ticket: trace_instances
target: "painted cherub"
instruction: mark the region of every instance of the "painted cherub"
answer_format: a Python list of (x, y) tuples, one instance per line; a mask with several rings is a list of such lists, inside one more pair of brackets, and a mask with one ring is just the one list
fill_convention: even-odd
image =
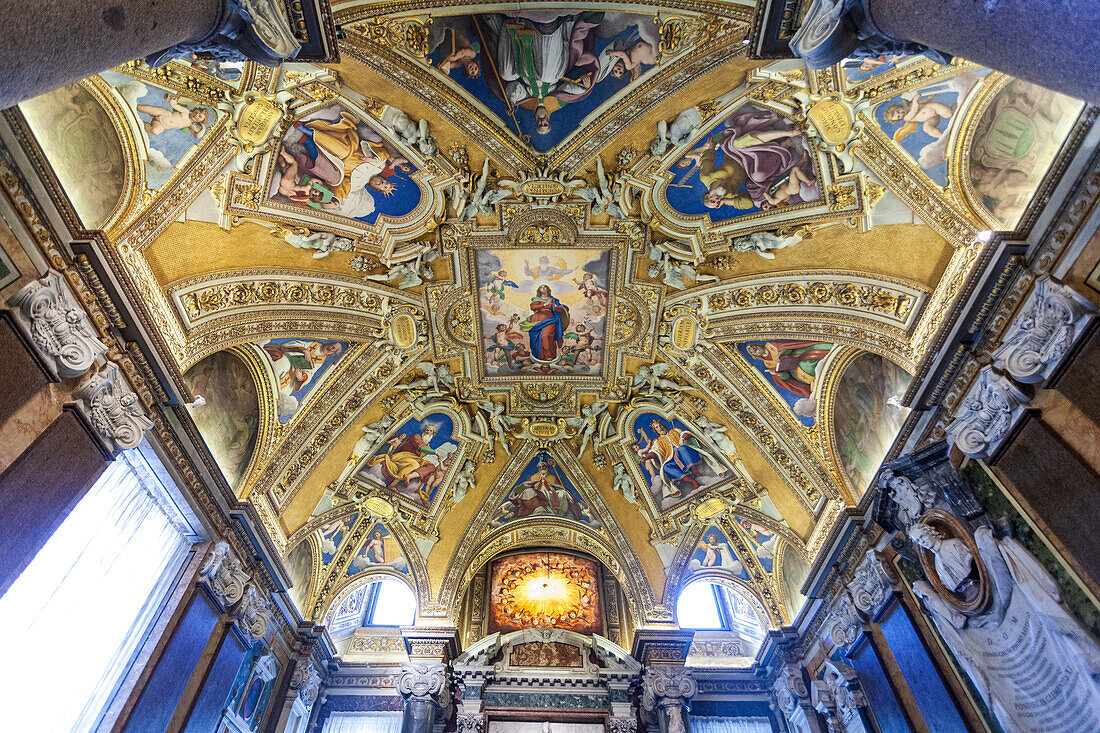
[(200, 106), (189, 107), (179, 102), (180, 96), (165, 93), (164, 97), (169, 104), (169, 108), (160, 107), (155, 105), (141, 104), (136, 105), (137, 112), (149, 115), (153, 119), (142, 122), (147, 133), (151, 135), (159, 135), (168, 130), (188, 130), (196, 139), (200, 139), (206, 131), (210, 116), (209, 110)]
[(488, 297), (487, 306), (494, 312), (498, 311), (497, 304), (506, 299), (506, 294), (505, 287), (510, 287), (514, 289), (518, 289), (518, 284), (508, 279), (508, 273), (506, 269), (502, 269), (492, 273), (492, 277), (490, 282), (486, 287)]
[(575, 326), (577, 363), (588, 366), (598, 366), (600, 361), (599, 352), (601, 347), (596, 344), (596, 341), (601, 340), (601, 337), (596, 335), (586, 324), (578, 324)]
[(364, 554), (370, 564), (379, 564), (385, 562), (385, 557), (383, 535), (382, 530), (375, 530), (372, 534), (370, 539), (364, 546)]
[(577, 289), (582, 291), (588, 305), (594, 312), (599, 313), (606, 307), (608, 295), (608, 291), (600, 287), (600, 283), (593, 272), (585, 272), (580, 280), (576, 278), (572, 278), (573, 282), (577, 285)]
[(884, 113), (884, 119), (890, 123), (906, 122), (895, 134), (895, 139), (906, 136), (919, 125), (921, 130), (932, 138), (939, 139), (945, 132), (939, 127), (942, 120), (950, 120), (954, 113), (956, 107), (928, 99), (917, 93), (910, 102), (908, 110), (904, 104), (894, 104), (889, 106)]
[(657, 55), (652, 44), (644, 41), (639, 41), (625, 50), (612, 50), (607, 52), (607, 58), (614, 59), (610, 74), (616, 78), (623, 78), (628, 71), (633, 72), (641, 64), (654, 65), (658, 62)]
[(512, 317), (507, 323), (497, 324), (494, 333), (485, 338), (493, 342), (486, 350), (486, 358), (491, 358), (494, 364), (499, 365), (504, 360), (511, 366), (513, 362), (513, 353), (516, 348), (516, 343), (522, 341), (522, 336), (512, 328), (519, 321), (518, 317), (514, 313)]

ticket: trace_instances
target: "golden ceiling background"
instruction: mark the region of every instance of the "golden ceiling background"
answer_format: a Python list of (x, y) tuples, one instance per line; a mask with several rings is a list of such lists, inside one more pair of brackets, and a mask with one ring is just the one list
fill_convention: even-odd
[(810, 73), (796, 61), (765, 63), (744, 58), (753, 8), (735, 3), (653, 3), (610, 12), (585, 3), (525, 4), (523, 12), (501, 13), (486, 4), (333, 3), (344, 36), (337, 65), (223, 66), (197, 57), (154, 70), (137, 61), (20, 105), (22, 116), (85, 228), (103, 230), (121, 283), (140, 298), (146, 328), (171, 365), (173, 387), (187, 408), (229, 486), (256, 507), (296, 583), (292, 593), (304, 617), (321, 620), (336, 597), (364, 578), (393, 573), (416, 588), (421, 618), (454, 619), (463, 589), (493, 555), (517, 547), (554, 546), (589, 552), (617, 577), (635, 623), (672, 620), (677, 589), (698, 573), (735, 583), (755, 594), (775, 626), (789, 622), (803, 601), (797, 591), (841, 509), (859, 501), (906, 419), (905, 403), (968, 276), (981, 262), (988, 230), (1014, 230), (1064, 142), (1076, 140), (1081, 103), (960, 60), (943, 68), (921, 57), (883, 57)]

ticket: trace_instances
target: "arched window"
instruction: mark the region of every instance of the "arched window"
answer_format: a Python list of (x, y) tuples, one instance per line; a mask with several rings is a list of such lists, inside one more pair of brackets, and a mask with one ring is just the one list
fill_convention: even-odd
[(391, 577), (381, 577), (362, 584), (345, 597), (334, 611), (330, 612), (328, 627), (331, 635), (335, 636), (350, 632), (356, 628), (368, 626), (397, 626), (413, 624), (415, 618), (416, 602), (415, 594), (406, 583)]
[(677, 616), (680, 627), (701, 630), (721, 630), (737, 632), (743, 639), (756, 643), (762, 642), (767, 627), (763, 613), (757, 601), (741, 590), (706, 581), (697, 581), (690, 584), (682, 590), (677, 603)]

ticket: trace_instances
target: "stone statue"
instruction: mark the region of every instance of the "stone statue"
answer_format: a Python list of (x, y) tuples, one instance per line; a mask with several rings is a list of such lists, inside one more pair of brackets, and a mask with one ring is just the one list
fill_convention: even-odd
[[(973, 534), (980, 558), (988, 568), (992, 586), (992, 607), (974, 616), (956, 611), (953, 598), (944, 598), (926, 581), (914, 582), (913, 591), (921, 597), (940, 634), (1006, 733), (1037, 733), (1100, 730), (1100, 649), (1062, 604), (1058, 587), (1043, 566), (1012, 538), (996, 539), (989, 527), (982, 527)], [(941, 575), (944, 585), (950, 587), (952, 581)], [(952, 562), (957, 565), (963, 561), (961, 554)]]
[(489, 424), (506, 454), (511, 455), (507, 439), (507, 433), (519, 426), (522, 420), (505, 416), (506, 407), (505, 403), (498, 403), (487, 400), (478, 402), (478, 407), (487, 413)]
[(578, 456), (583, 455), (591, 439), (597, 428), (600, 415), (608, 409), (608, 403), (600, 401), (581, 407), (581, 416), (565, 419), (566, 424), (581, 431), (581, 441)]
[(678, 115), (670, 126), (666, 120), (659, 120), (657, 127), (657, 137), (651, 142), (650, 153), (656, 157), (663, 157), (671, 148), (681, 146), (697, 133), (702, 124), (701, 114), (696, 107), (691, 107)]
[(471, 459), (467, 459), (462, 468), (455, 477), (453, 484), (453, 496), (456, 504), (462, 501), (469, 489), (473, 487), (475, 483), (474, 476), (476, 469), (476, 463)]
[(462, 221), (473, 219), (479, 214), (490, 217), (493, 213), (493, 208), (496, 203), (512, 194), (504, 189), (486, 190), (489, 176), (489, 158), (486, 156), (481, 173), (473, 190), (469, 193), (468, 197), (459, 217)]
[(400, 290), (417, 286), (434, 277), (434, 270), (428, 263), (436, 259), (437, 255), (434, 249), (429, 248), (421, 252), (414, 260), (398, 263), (390, 267), (386, 273), (365, 275), (363, 280), (379, 282), (389, 282), (393, 280), (399, 280), (397, 286)]
[(912, 526), (926, 510), (932, 507), (935, 497), (927, 491), (922, 491), (908, 477), (897, 475), (891, 469), (886, 469), (879, 475), (878, 483), (881, 488), (888, 490), (898, 508), (897, 515), (898, 522), (905, 528)]
[(575, 191), (576, 195), (592, 204), (591, 210), (593, 214), (601, 214), (606, 213), (615, 218), (623, 218), (622, 208), (615, 201), (615, 191), (621, 187), (621, 183), (609, 179), (605, 172), (601, 158), (596, 155), (597, 169), (597, 185), (579, 189)]
[(446, 364), (437, 365), (430, 361), (418, 362), (418, 369), (425, 376), (419, 379), (415, 379), (409, 383), (396, 385), (393, 389), (402, 390), (424, 390), (429, 394), (440, 396), (455, 389), (455, 379)]
[(634, 481), (629, 474), (624, 464), (618, 463), (613, 465), (613, 485), (614, 489), (620, 491), (627, 500), (631, 503), (637, 503), (637, 498), (635, 492), (635, 485)]
[(355, 444), (340, 475), (334, 483), (333, 488), (337, 487), (345, 483), (351, 476), (360, 460), (375, 451), (395, 421), (393, 415), (387, 413), (377, 421), (361, 428), (362, 434)]
[(716, 282), (720, 280), (718, 276), (698, 273), (692, 265), (674, 260), (668, 253), (664, 252), (654, 245), (649, 245), (648, 256), (653, 261), (647, 268), (647, 276), (653, 279), (660, 279), (669, 287), (682, 290), (686, 288), (685, 278), (699, 282)]
[(912, 526), (909, 531), (909, 536), (915, 544), (927, 549), (933, 553), (936, 571), (945, 587), (953, 591), (960, 591), (965, 583), (969, 580), (974, 565), (972, 553), (960, 538), (946, 538), (938, 531), (922, 521)]
[(398, 139), (407, 146), (416, 148), (425, 157), (433, 157), (439, 152), (435, 139), (429, 135), (427, 119), (421, 119), (418, 123), (414, 123), (403, 111), (388, 104), (383, 111), (380, 119), (382, 123), (393, 129)]
[(755, 253), (766, 259), (774, 259), (773, 250), (789, 247), (802, 241), (802, 237), (795, 235), (783, 237), (767, 231), (760, 231), (735, 238), (731, 244), (731, 249), (736, 252)]
[(640, 367), (632, 382), (632, 388), (646, 391), (647, 396), (653, 397), (658, 391), (670, 390), (675, 391), (687, 391), (691, 389), (663, 376), (671, 367), (668, 363), (659, 362), (654, 364)]
[(319, 231), (315, 232), (308, 232), (303, 235), (292, 232), (285, 235), (285, 242), (297, 248), (314, 250), (313, 259), (319, 259), (326, 257), (333, 251), (349, 251), (353, 249), (353, 241), (345, 237), (340, 237), (330, 232)]

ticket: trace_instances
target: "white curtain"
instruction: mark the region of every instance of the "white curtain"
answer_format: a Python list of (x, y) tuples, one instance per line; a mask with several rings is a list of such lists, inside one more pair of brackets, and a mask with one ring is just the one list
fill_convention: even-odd
[[(0, 687), (5, 697), (3, 729), (15, 731), (86, 731), (92, 729), (134, 654), (184, 558), (189, 545), (127, 463), (120, 458), (107, 469), (0, 600), (0, 626), (5, 632), (5, 655), (8, 662), (0, 666)], [(28, 487), (27, 501), (33, 501), (33, 487)]]
[(753, 717), (731, 717), (690, 716), (690, 724), (692, 733), (772, 733), (773, 729), (767, 718)]
[(328, 717), (321, 733), (400, 733), (402, 725), (402, 712), (335, 712)]

